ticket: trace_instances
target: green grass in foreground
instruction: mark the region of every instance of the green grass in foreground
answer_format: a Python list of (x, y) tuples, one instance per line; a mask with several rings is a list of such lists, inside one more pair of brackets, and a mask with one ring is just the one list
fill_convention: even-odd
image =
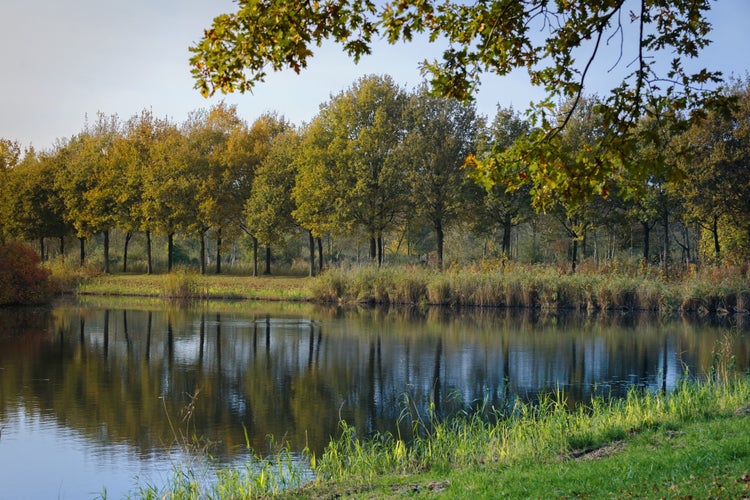
[(337, 493), (344, 497), (377, 498), (397, 496), (430, 497), (439, 495), (445, 498), (747, 498), (750, 490), (750, 417), (732, 416), (684, 424), (676, 430), (659, 427), (594, 449), (577, 457), (570, 454), (541, 463), (524, 463), (509, 467), (492, 464), (458, 469), (451, 469), (398, 477), (386, 476), (368, 485), (343, 482), (337, 485), (313, 486), (287, 495), (301, 497), (327, 497)]
[(220, 470), (214, 481), (196, 482), (195, 474), (178, 471), (166, 489), (143, 488), (138, 496), (174, 498), (245, 498), (253, 496), (274, 496), (296, 498), (435, 496), (462, 498), (549, 498), (572, 497), (607, 498), (682, 498), (686, 496), (736, 498), (750, 495), (750, 376), (725, 381), (685, 382), (671, 394), (631, 391), (627, 398), (612, 401), (594, 400), (588, 407), (572, 410), (550, 398), (537, 405), (519, 403), (503, 418), (491, 424), (477, 413), (427, 425), (416, 419), (414, 425), (422, 430), (421, 437), (409, 445), (392, 435), (361, 440), (353, 429), (345, 427), (342, 436), (332, 440), (321, 457), (308, 457), (317, 479), (301, 486), (302, 472), (289, 469), (300, 466), (283, 453), (267, 462), (256, 461), (242, 470)]

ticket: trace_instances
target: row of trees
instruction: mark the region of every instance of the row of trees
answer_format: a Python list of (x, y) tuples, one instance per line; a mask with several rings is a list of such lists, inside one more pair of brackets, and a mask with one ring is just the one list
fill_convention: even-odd
[[(521, 163), (513, 152), (537, 132), (532, 123), (513, 110), (500, 108), (491, 122), (478, 115), (473, 105), (430, 95), (425, 86), (408, 92), (385, 76), (367, 76), (330, 99), (311, 122), (298, 128), (275, 114), (265, 114), (249, 125), (238, 117), (236, 108), (222, 104), (195, 112), (180, 126), (145, 111), (125, 121), (101, 114), (76, 135), (45, 152), (21, 151), (16, 142), (0, 141), (1, 237), (38, 241), (45, 256), (45, 239), (58, 238), (62, 255), (65, 239), (73, 233), (79, 240), (82, 265), (86, 240), (101, 233), (105, 271), (109, 272), (111, 231), (123, 234), (122, 268), (127, 271), (129, 242), (135, 233), (145, 234), (148, 271), (152, 271), (151, 239), (156, 233), (167, 239), (168, 269), (172, 268), (175, 234), (199, 240), (201, 272), (206, 272), (206, 241), (214, 241), (216, 273), (221, 273), (222, 249), (245, 237), (250, 240), (257, 274), (259, 244), (266, 246), (266, 272), (270, 271), (271, 248), (304, 234), (309, 243), (310, 273), (323, 267), (323, 238), (361, 235), (369, 244), (369, 258), (381, 265), (389, 238), (392, 251), (423, 254), (431, 250), (437, 268), (443, 268), (445, 234), (451, 228), (486, 241), (499, 241), (498, 254), (534, 261), (543, 255), (538, 246), (561, 239), (573, 270), (582, 256), (593, 255), (588, 240), (591, 234), (606, 234), (607, 245), (597, 256), (614, 257), (636, 237), (645, 262), (653, 261), (652, 231), (659, 231), (663, 244), (659, 260), (666, 265), (676, 245), (686, 260), (696, 260), (696, 243), (704, 245), (703, 256), (715, 259), (746, 259), (750, 245), (750, 93), (747, 81), (734, 85), (737, 104), (732, 113), (709, 112), (673, 136), (656, 120), (643, 120), (641, 127), (657, 139), (618, 159), (625, 166), (634, 161), (651, 166), (647, 182), (602, 182), (595, 197), (590, 185), (576, 186), (598, 178), (599, 160), (618, 156), (600, 154), (602, 132), (607, 129), (595, 98), (584, 98), (570, 115), (570, 103), (563, 103), (554, 111), (567, 125), (554, 138), (554, 157), (544, 164), (569, 173), (570, 182), (554, 190), (554, 174), (549, 174), (544, 193), (521, 182), (534, 166)], [(525, 256), (511, 250), (513, 229), (533, 240)]]

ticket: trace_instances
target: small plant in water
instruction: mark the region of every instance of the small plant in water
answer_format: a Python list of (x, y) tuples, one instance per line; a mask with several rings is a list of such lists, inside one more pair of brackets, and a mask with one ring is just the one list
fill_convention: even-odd
[(153, 499), (160, 498), (185, 499), (220, 498), (248, 498), (276, 496), (285, 491), (301, 487), (304, 483), (313, 479), (306, 453), (293, 453), (286, 444), (279, 448), (271, 437), (269, 449), (278, 449), (272, 456), (264, 457), (251, 449), (247, 429), (245, 429), (245, 439), (249, 456), (242, 463), (218, 466), (210, 452), (213, 443), (196, 435), (193, 422), (198, 397), (201, 389), (196, 389), (180, 412), (180, 425), (175, 424), (165, 408), (166, 416), (175, 442), (182, 451), (183, 458), (180, 463), (175, 465), (170, 476), (163, 486), (151, 484), (141, 486), (136, 494), (137, 498)]

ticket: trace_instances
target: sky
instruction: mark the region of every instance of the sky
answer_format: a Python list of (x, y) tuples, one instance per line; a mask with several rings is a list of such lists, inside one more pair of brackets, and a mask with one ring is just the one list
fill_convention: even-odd
[[(77, 134), (100, 112), (126, 120), (145, 109), (179, 124), (193, 111), (223, 102), (237, 105), (238, 114), (250, 124), (264, 112), (276, 112), (297, 125), (310, 121), (331, 96), (351, 86), (357, 79), (369, 74), (388, 74), (399, 84), (411, 90), (422, 81), (418, 62), (439, 57), (439, 47), (422, 42), (392, 46), (379, 42), (371, 54), (355, 65), (336, 45), (323, 45), (299, 76), (291, 71), (273, 73), (250, 94), (217, 95), (205, 100), (194, 87), (189, 65), (189, 47), (198, 41), (215, 16), (235, 9), (232, 0), (0, 0), (0, 137), (17, 141), (25, 148), (50, 149), (59, 141)], [(748, 32), (750, 21), (750, 0), (711, 0), (712, 44), (697, 63), (743, 78), (750, 69), (750, 46)], [(480, 114), (493, 117), (498, 104), (521, 110), (543, 94), (530, 86), (524, 73), (515, 73), (507, 77), (484, 78), (476, 103)], [(616, 74), (608, 72), (605, 64), (589, 79), (592, 91), (602, 93), (617, 82)], [(608, 64), (617, 57), (613, 51), (602, 60)]]

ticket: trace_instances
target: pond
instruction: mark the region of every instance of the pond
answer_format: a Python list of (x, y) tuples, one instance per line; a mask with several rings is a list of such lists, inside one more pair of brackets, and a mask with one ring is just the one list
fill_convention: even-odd
[(571, 404), (589, 400), (592, 395), (620, 396), (633, 385), (668, 391), (686, 374), (703, 374), (710, 368), (716, 345), (731, 334), (737, 370), (747, 371), (750, 354), (750, 318), (739, 316), (702, 319), (668, 318), (631, 314), (604, 315), (548, 314), (534, 311), (482, 309), (344, 309), (298, 304), (215, 303), (187, 306), (169, 306), (158, 302), (66, 301), (44, 309), (0, 309), (0, 481), (4, 497), (13, 498), (123, 498), (140, 484), (162, 485), (176, 466), (205, 449), (222, 465), (247, 458), (248, 445), (259, 453), (271, 453), (282, 441), (296, 452), (307, 447), (319, 455), (343, 419), (363, 434), (394, 430), (403, 411), (426, 416), (428, 407), (442, 416), (481, 402), (501, 408), (519, 398), (532, 401), (538, 393), (562, 390)]

